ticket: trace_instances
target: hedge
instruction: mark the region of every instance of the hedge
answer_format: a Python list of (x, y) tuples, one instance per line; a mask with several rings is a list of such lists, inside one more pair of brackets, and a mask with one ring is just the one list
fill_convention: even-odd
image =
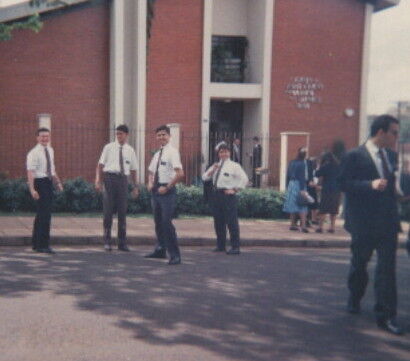
[[(77, 178), (64, 181), (64, 192), (55, 192), (54, 196), (53, 209), (54, 212), (72, 212), (76, 213), (93, 212), (100, 212), (102, 209), (102, 198), (101, 194), (95, 191), (93, 184), (88, 182), (81, 178)], [(284, 214), (282, 212), (283, 194), (277, 191), (270, 189), (245, 189), (239, 193), (238, 197), (239, 209), (239, 216), (249, 218), (283, 218)], [(35, 204), (29, 192), (26, 180), (22, 179), (0, 181), (0, 210), (8, 212), (25, 211), (35, 211)], [(211, 214), (208, 204), (204, 203), (202, 187), (198, 186), (190, 186), (178, 185), (177, 190), (178, 194), (176, 212), (178, 214), (207, 215)], [(130, 192), (128, 206), (128, 212), (134, 214), (151, 212), (151, 198), (150, 194), (145, 187), (141, 187), (138, 199), (132, 199)]]

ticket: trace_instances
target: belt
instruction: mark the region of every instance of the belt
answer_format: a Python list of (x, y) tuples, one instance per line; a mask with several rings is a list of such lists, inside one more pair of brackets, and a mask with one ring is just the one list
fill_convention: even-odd
[(113, 172), (103, 172), (106, 174), (112, 176), (119, 176), (123, 177), (128, 175), (125, 174), (117, 173)]

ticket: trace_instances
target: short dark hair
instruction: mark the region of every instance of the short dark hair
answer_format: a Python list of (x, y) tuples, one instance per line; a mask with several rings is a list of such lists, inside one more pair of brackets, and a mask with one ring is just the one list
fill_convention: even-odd
[(129, 129), (127, 125), (123, 124), (120, 125), (116, 127), (116, 131), (120, 131), (125, 133), (127, 134), (129, 133)]
[(162, 125), (158, 127), (157, 127), (155, 131), (155, 133), (157, 133), (161, 131), (165, 131), (169, 136), (170, 134), (170, 128), (166, 125)]
[(259, 141), (259, 137), (255, 136), (253, 138), (254, 141)]
[(42, 127), (38, 129), (37, 132), (37, 136), (42, 132), (48, 132), (49, 134), (50, 130), (48, 128)]
[(296, 159), (299, 160), (305, 160), (306, 158), (307, 152), (307, 148), (305, 147), (300, 147), (298, 150)]
[(229, 144), (223, 143), (219, 145), (217, 149), (217, 153), (219, 153), (220, 150), (226, 150), (230, 151), (230, 147), (227, 145)]
[(399, 124), (399, 120), (396, 118), (392, 116), (387, 114), (384, 114), (379, 116), (374, 119), (372, 124), (370, 133), (371, 137), (375, 137), (379, 130), (383, 130), (383, 132), (387, 133), (389, 129), (391, 123)]

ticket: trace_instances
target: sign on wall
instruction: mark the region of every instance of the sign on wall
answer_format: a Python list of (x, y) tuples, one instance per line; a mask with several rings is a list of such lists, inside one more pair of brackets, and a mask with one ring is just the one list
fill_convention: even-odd
[(323, 89), (323, 85), (318, 79), (310, 77), (304, 77), (300, 76), (292, 78), (285, 91), (289, 95), (291, 99), (295, 101), (297, 108), (302, 109), (310, 109), (313, 103), (321, 103), (321, 98), (318, 93)]

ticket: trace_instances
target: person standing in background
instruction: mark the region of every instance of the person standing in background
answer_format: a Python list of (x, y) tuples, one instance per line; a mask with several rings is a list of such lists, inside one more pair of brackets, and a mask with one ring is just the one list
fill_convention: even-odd
[(252, 181), (253, 187), (258, 188), (260, 188), (260, 182), (261, 176), (258, 172), (258, 167), (259, 169), (262, 165), (262, 147), (257, 136), (256, 135), (253, 139), (254, 143), (252, 157), (252, 168), (253, 172), (252, 177)]
[(232, 145), (232, 159), (233, 161), (238, 163), (241, 164), (241, 147), (240, 140), (239, 138), (235, 138)]

